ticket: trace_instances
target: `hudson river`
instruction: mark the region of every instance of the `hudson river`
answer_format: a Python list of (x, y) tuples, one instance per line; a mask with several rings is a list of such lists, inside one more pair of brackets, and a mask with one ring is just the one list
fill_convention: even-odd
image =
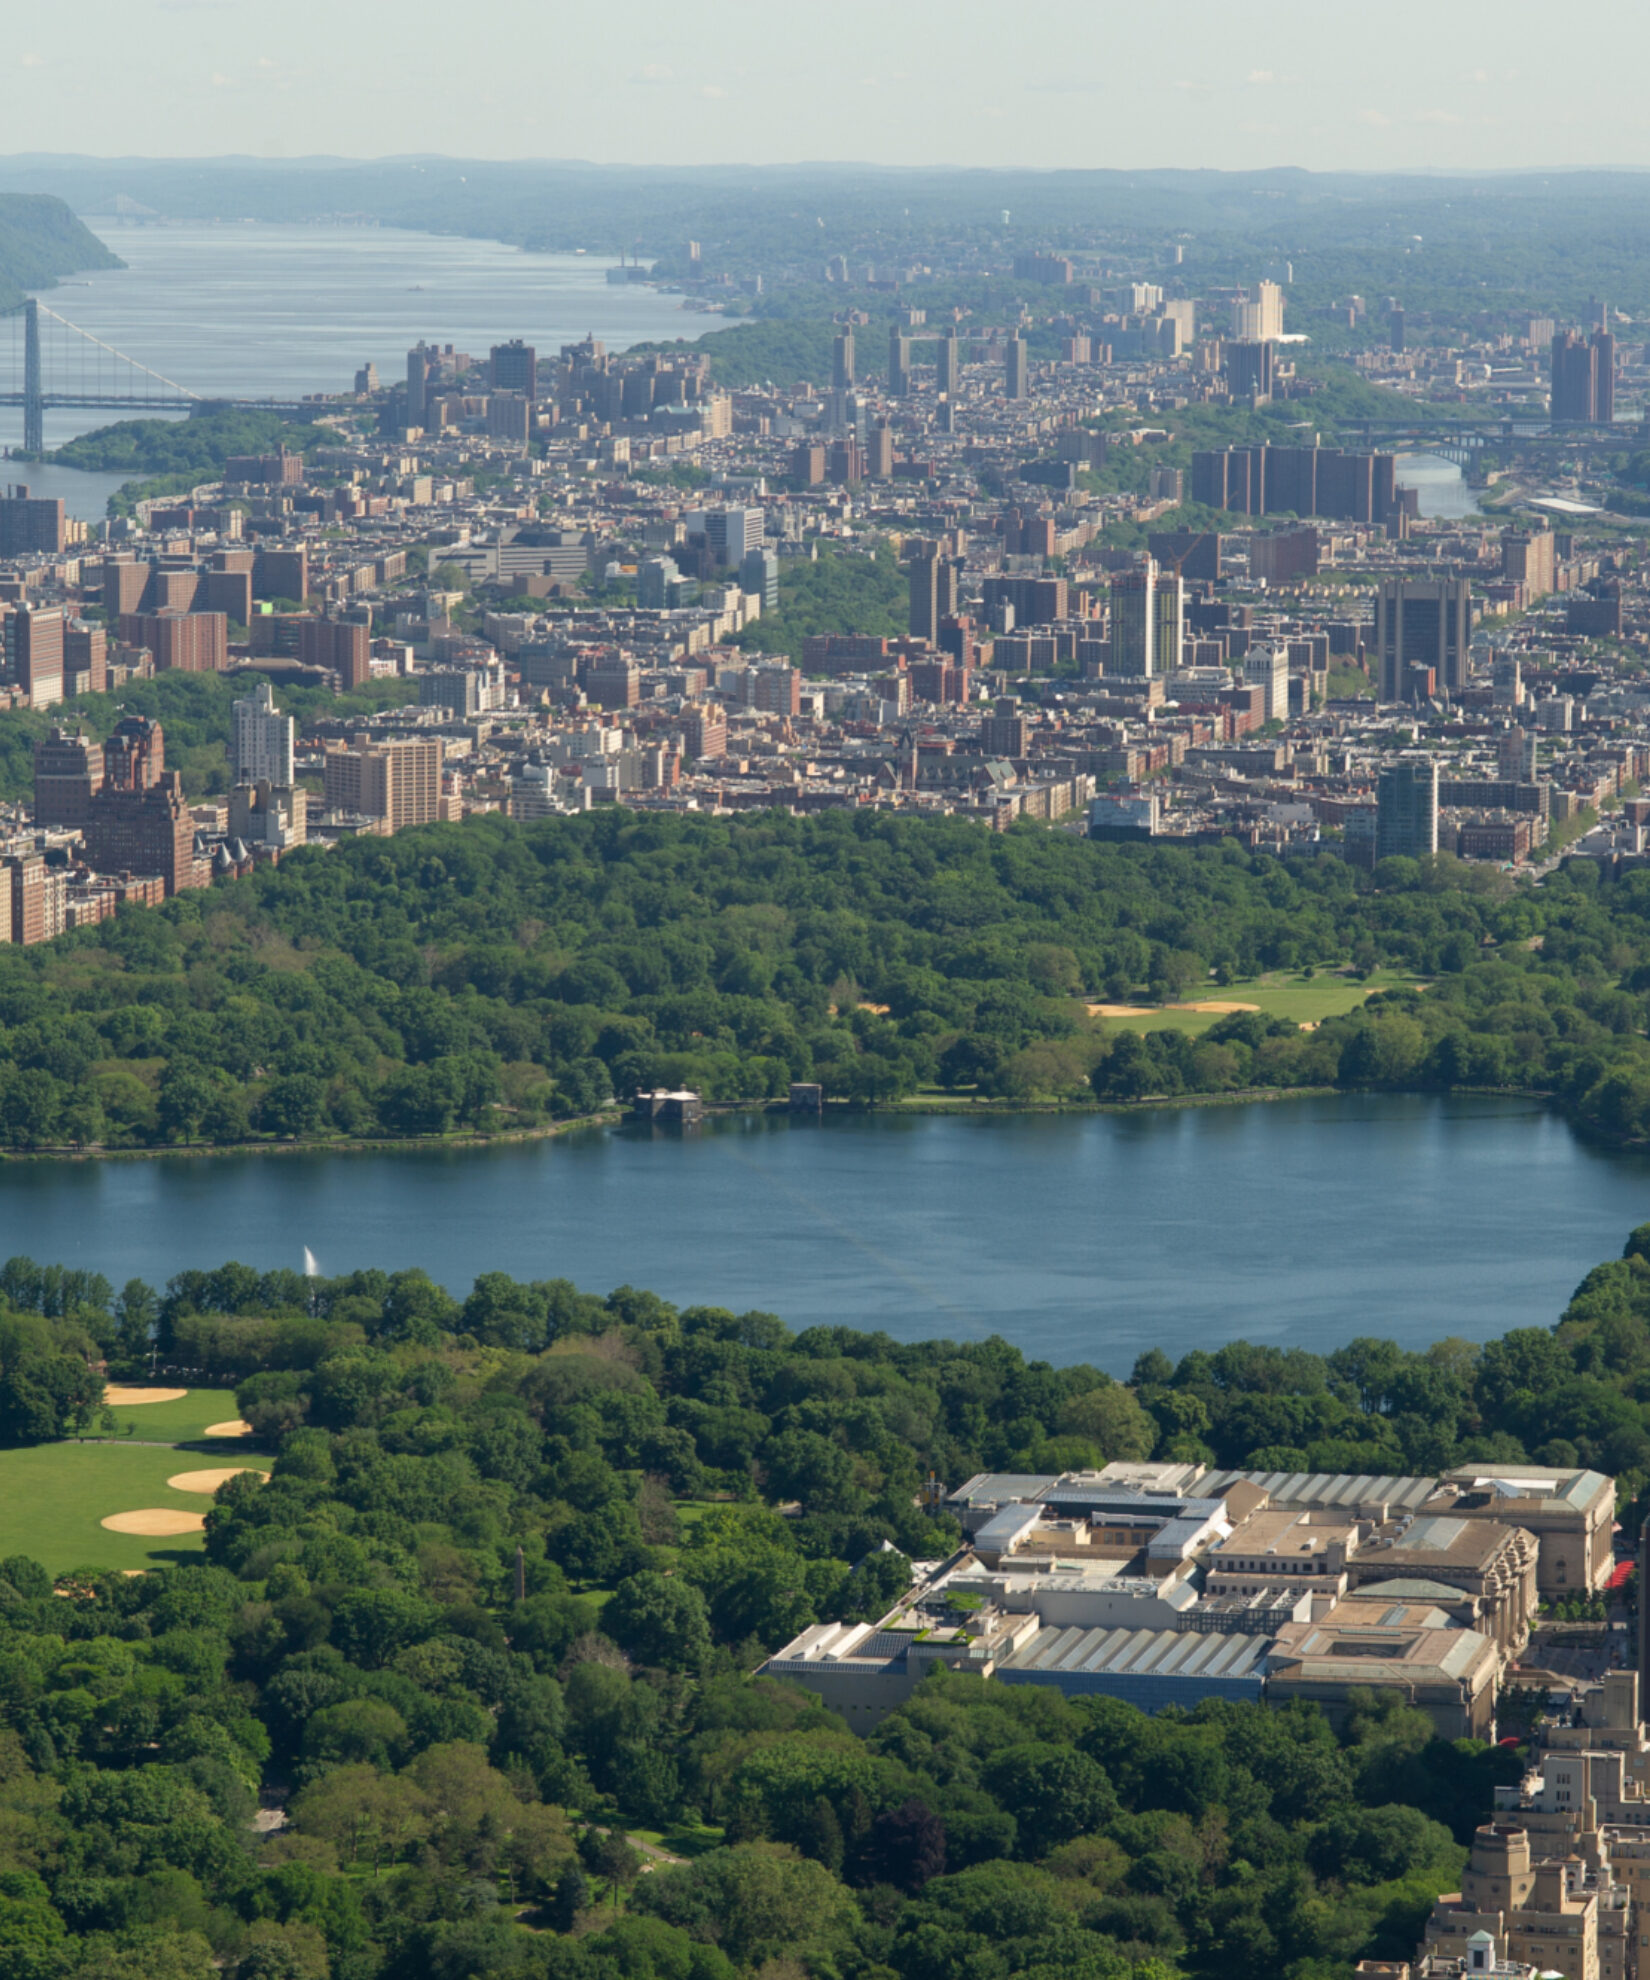
[(1391, 1335), (1409, 1345), (1553, 1322), (1581, 1276), (1650, 1216), (1650, 1159), (1592, 1150), (1540, 1106), (1511, 1100), (1350, 1097), (1120, 1114), (983, 1118), (865, 1116), (804, 1125), (761, 1115), (714, 1121), (697, 1134), (588, 1130), (541, 1142), (466, 1150), (19, 1164), (0, 1167), (0, 1249), (161, 1282), (180, 1268), (238, 1261), (301, 1268), (306, 1244), (323, 1272), (420, 1264), (460, 1295), (479, 1271), (568, 1278), (593, 1291), (628, 1283), (676, 1300), (775, 1310), (794, 1326), (838, 1322), (913, 1338), (1002, 1334), (1035, 1356), (1125, 1372), (1148, 1345), (1178, 1353), (1240, 1337), (1327, 1350), (1359, 1334)]
[[(493, 242), (369, 227), (230, 224), (128, 224), (99, 219), (93, 229), (128, 266), (68, 278), (40, 296), (47, 309), (199, 396), (290, 398), (350, 390), (357, 369), (371, 359), (386, 381), (404, 375), (406, 350), (421, 338), (484, 357), (491, 344), (520, 336), (547, 355), (591, 332), (614, 350), (642, 341), (692, 338), (730, 325), (721, 316), (683, 310), (680, 297), (604, 279), (610, 257), (530, 254)], [(63, 494), (74, 514), (97, 520), (119, 478), (19, 466), (11, 473), (42, 493)], [(46, 319), (41, 323), (46, 382), (108, 381), (116, 368)], [(113, 411), (47, 410), (48, 447), (121, 417)], [(21, 410), (0, 407), (0, 446), (21, 444)], [(14, 330), (0, 338), (0, 367), (19, 364)]]

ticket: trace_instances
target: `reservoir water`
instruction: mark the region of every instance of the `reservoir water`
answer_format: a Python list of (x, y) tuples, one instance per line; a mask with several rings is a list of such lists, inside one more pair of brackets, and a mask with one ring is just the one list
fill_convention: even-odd
[[(725, 317), (685, 311), (678, 296), (605, 280), (608, 257), (527, 253), (500, 243), (366, 226), (215, 224), (129, 224), (99, 219), (94, 229), (127, 266), (70, 277), (40, 297), (49, 310), (201, 396), (289, 398), (350, 390), (356, 370), (371, 359), (386, 382), (404, 375), (406, 350), (421, 338), (484, 357), (491, 344), (519, 336), (547, 355), (589, 333), (615, 350), (641, 341), (691, 338), (729, 325)], [(98, 355), (46, 319), (41, 328), (46, 379), (93, 382)], [(49, 471), (36, 469), (26, 478), (43, 493), (64, 494), (72, 514), (100, 518), (113, 481), (101, 476), (46, 483)], [(48, 447), (120, 417), (110, 411), (47, 410)], [(21, 409), (0, 407), (0, 446), (21, 444)], [(20, 370), (20, 342), (12, 326), (0, 326), (0, 365)], [(103, 383), (116, 374), (105, 358)]]
[(1360, 1334), (1387, 1335), (1415, 1347), (1452, 1334), (1483, 1340), (1513, 1327), (1552, 1324), (1581, 1276), (1650, 1216), (1650, 1158), (1591, 1149), (1538, 1104), (1499, 1099), (1347, 1096), (1109, 1115), (841, 1117), (807, 1125), (768, 1115), (715, 1120), (698, 1133), (587, 1130), (547, 1141), (467, 1150), (15, 1164), (0, 1168), (0, 1250), (162, 1282), (178, 1269), (226, 1261), (302, 1269), (307, 1245), (322, 1272), (419, 1264), (460, 1295), (480, 1271), (567, 1278), (594, 1292), (628, 1282), (671, 1299), (777, 1311), (793, 1326), (841, 1323), (914, 1338), (1005, 1336), (1030, 1354), (1061, 1363), (1088, 1360), (1121, 1375), (1152, 1344), (1173, 1354), (1239, 1337), (1326, 1351)]

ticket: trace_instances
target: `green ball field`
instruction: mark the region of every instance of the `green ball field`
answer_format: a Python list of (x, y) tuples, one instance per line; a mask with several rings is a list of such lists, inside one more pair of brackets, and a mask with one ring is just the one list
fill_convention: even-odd
[(199, 1555), (204, 1544), (198, 1530), (158, 1536), (112, 1531), (100, 1523), (110, 1515), (139, 1512), (203, 1516), (214, 1504), (211, 1490), (180, 1490), (167, 1482), (178, 1475), (245, 1464), (267, 1472), (272, 1460), (243, 1437), (206, 1437), (206, 1429), (238, 1418), (232, 1390), (191, 1389), (178, 1399), (114, 1407), (115, 1432), (0, 1452), (0, 1558), (24, 1554), (38, 1561), (55, 1577), (80, 1568), (144, 1571)]

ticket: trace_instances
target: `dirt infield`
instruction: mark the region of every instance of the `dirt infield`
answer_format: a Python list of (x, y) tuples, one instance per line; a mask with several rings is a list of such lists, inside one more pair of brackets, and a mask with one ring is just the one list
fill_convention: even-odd
[(1215, 1000), (1201, 1000), (1160, 1006), (1140, 1006), (1123, 1004), (1091, 1003), (1087, 1005), (1088, 1015), (1109, 1018), (1136, 1018), (1160, 1015), (1168, 1011), (1180, 1010), (1206, 1014), (1227, 1014), (1257, 1011), (1261, 1007), (1253, 1003)]
[(184, 1400), (188, 1392), (185, 1388), (151, 1387), (113, 1383), (105, 1385), (104, 1400), (108, 1405), (120, 1407)]
[(229, 1480), (250, 1471), (262, 1479), (267, 1479), (268, 1474), (248, 1465), (187, 1471), (170, 1476), (166, 1482), (171, 1489), (194, 1493), (211, 1494)]
[(149, 1537), (165, 1537), (202, 1532), (205, 1522), (205, 1515), (166, 1509), (149, 1508), (111, 1514), (99, 1521), (102, 1527), (112, 1532)]
[(203, 1434), (210, 1438), (246, 1437), (252, 1434), (252, 1427), (245, 1421), (237, 1418), (224, 1421), (207, 1426)]

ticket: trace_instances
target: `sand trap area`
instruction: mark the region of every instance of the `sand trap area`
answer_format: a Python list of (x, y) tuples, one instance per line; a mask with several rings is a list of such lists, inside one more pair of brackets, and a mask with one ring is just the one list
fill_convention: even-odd
[(244, 1437), (252, 1434), (252, 1426), (239, 1418), (208, 1425), (203, 1434), (207, 1437)]
[(102, 1527), (113, 1532), (148, 1537), (167, 1537), (204, 1531), (205, 1515), (166, 1509), (140, 1509), (108, 1515), (99, 1522)]
[(1204, 1000), (1181, 1005), (1174, 1007), (1200, 1013), (1225, 1014), (1256, 1012), (1260, 1007), (1252, 1003), (1211, 1000)]
[(112, 1383), (105, 1385), (104, 1401), (111, 1406), (133, 1406), (182, 1400), (189, 1394), (185, 1388), (151, 1387)]
[(248, 1466), (193, 1470), (172, 1475), (166, 1482), (171, 1489), (194, 1493), (211, 1494), (230, 1479), (250, 1472), (261, 1479), (267, 1479), (268, 1474)]

